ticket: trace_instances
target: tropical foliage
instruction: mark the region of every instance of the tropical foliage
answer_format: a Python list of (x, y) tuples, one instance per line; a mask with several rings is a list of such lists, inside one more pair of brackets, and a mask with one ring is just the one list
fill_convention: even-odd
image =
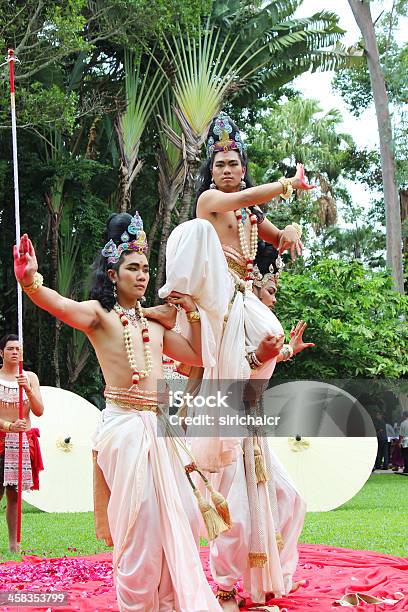
[[(348, 334), (354, 322), (376, 336), (377, 327), (373, 318), (358, 322), (357, 311), (364, 309), (356, 293), (346, 298), (354, 283), (365, 293), (382, 289), (390, 304), (381, 303), (392, 324), (405, 314), (403, 297), (395, 301), (382, 265), (383, 218), (377, 214), (375, 232), (364, 231), (360, 221), (350, 229), (337, 226), (337, 212), (347, 208), (351, 217), (357, 209), (343, 181), (356, 179), (380, 185), (378, 154), (357, 149), (350, 136), (342, 131), (339, 111), (322, 113), (316, 101), (302, 99), (293, 86), (293, 78), (307, 70), (341, 70), (357, 63), (359, 54), (344, 48), (336, 13), (324, 10), (300, 19), (295, 14), (303, 0), (192, 0), (186, 3), (182, 0), (110, 0), (72, 0), (68, 1), (28, 0), (23, 4), (11, 1), (0, 6), (0, 48), (13, 41), (20, 61), (16, 70), (22, 228), (32, 236), (46, 283), (77, 300), (86, 298), (91, 263), (101, 246), (105, 222), (111, 211), (140, 209), (149, 239), (152, 276), (148, 298), (152, 304), (164, 277), (166, 240), (173, 227), (189, 217), (209, 121), (223, 107), (241, 124), (251, 146), (251, 172), (259, 183), (292, 172), (295, 162), (303, 161), (310, 176), (320, 187), (317, 197), (295, 198), (291, 206), (273, 203), (268, 214), (279, 227), (294, 219), (305, 225), (305, 238), (309, 234), (307, 258), (288, 267), (291, 281), (283, 285), (281, 305), (289, 295), (294, 309), (282, 314), (285, 319), (307, 316), (318, 347), (313, 354), (314, 369), (323, 373), (334, 366), (327, 355), (337, 344), (355, 359), (361, 349), (364, 374), (380, 376), (393, 370), (360, 332), (345, 348), (337, 323), (328, 323), (319, 310), (319, 283), (331, 288), (331, 279), (351, 274), (353, 284), (335, 282), (333, 304), (351, 302), (352, 317), (346, 327)], [(83, 335), (67, 328), (25, 302), (25, 357), (27, 366), (38, 372), (42, 384), (58, 384), (76, 390), (96, 402), (103, 383), (95, 357)], [(0, 323), (4, 332), (16, 329), (15, 285), (10, 251), (14, 240), (13, 191), (7, 66), (0, 71), (0, 246), (1, 262)], [(311, 373), (312, 362), (300, 358), (295, 372)], [(390, 342), (383, 327), (381, 340), (388, 351)], [(343, 320), (333, 310), (330, 320)], [(402, 375), (403, 369), (396, 368), (393, 375)], [(366, 271), (366, 263), (378, 270)], [(326, 344), (319, 342), (323, 330)]]

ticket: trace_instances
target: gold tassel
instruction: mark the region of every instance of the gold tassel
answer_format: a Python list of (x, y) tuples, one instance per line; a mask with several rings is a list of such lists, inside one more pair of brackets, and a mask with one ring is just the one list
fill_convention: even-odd
[(214, 508), (204, 499), (199, 490), (196, 487), (193, 492), (197, 499), (199, 508), (203, 518), (207, 531), (209, 540), (213, 540), (220, 534), (227, 530), (228, 530), (228, 526)]
[(283, 548), (284, 546), (284, 541), (282, 536), (280, 532), (277, 532), (275, 535), (277, 545), (279, 553)]
[(250, 552), (248, 556), (249, 556), (249, 561), (251, 569), (252, 568), (258, 567), (262, 569), (267, 562), (268, 558), (266, 553), (252, 553)]
[(232, 523), (229, 510), (228, 504), (226, 500), (222, 494), (214, 489), (210, 482), (207, 481), (206, 484), (207, 489), (211, 492), (211, 498), (217, 512), (223, 520), (230, 530)]
[(258, 484), (267, 482), (268, 478), (266, 468), (261, 450), (258, 444), (254, 442), (254, 449), (255, 471)]

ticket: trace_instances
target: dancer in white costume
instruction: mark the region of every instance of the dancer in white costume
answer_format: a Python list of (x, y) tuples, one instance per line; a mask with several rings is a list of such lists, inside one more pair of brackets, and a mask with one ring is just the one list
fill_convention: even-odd
[[(266, 219), (258, 207), (276, 196), (290, 197), (294, 189), (311, 189), (305, 180), (303, 168), (299, 163), (295, 177), (252, 188), (247, 174), (245, 149), (238, 130), (227, 115), (221, 113), (212, 123), (207, 149), (208, 159), (203, 175), (203, 183), (196, 212), (198, 218), (176, 227), (168, 240), (166, 282), (159, 292), (162, 299), (175, 290), (193, 295), (201, 316), (204, 378), (226, 380), (255, 378), (269, 380), (276, 365), (276, 359), (282, 350), (287, 354), (288, 348), (283, 346), (283, 330), (277, 318), (251, 291), (258, 236), (277, 247), (280, 252), (289, 248), (293, 257), (301, 253), (300, 228), (293, 224), (280, 231)], [(231, 530), (221, 535), (211, 546), (211, 565), (213, 576), (219, 587), (219, 599), (224, 609), (238, 610), (233, 585), (240, 576), (244, 575), (244, 585), (254, 601), (264, 602), (266, 594), (272, 592), (277, 596), (288, 593), (292, 586), (292, 578), (297, 562), (297, 540), (303, 523), (304, 504), (262, 439), (246, 438), (243, 442), (238, 438), (217, 438), (192, 440), (193, 451), (199, 466), (215, 474), (214, 480), (229, 503), (233, 525)], [(267, 482), (256, 482), (254, 453), (263, 455), (269, 477)], [(179, 320), (183, 333), (188, 333), (183, 315)], [(273, 344), (273, 358), (264, 358)]]
[[(153, 322), (148, 324), (142, 313), (139, 301), (145, 293), (149, 278), (148, 262), (145, 255), (147, 244), (140, 216), (123, 213), (111, 216), (107, 225), (107, 243), (95, 263), (91, 300), (83, 302), (73, 301), (42, 285), (34, 249), (27, 235), (22, 237), (19, 252), (14, 248), (16, 277), (34, 303), (66, 323), (83, 331), (94, 346), (106, 383), (106, 407), (94, 447), (97, 452), (97, 487), (95, 492), (97, 533), (114, 546), (114, 571), (119, 609), (123, 612), (218, 612), (220, 607), (205, 578), (197, 548), (198, 518), (193, 495), (172, 440), (158, 436), (157, 380), (163, 378), (162, 365), (163, 350), (174, 359), (186, 361), (193, 365), (201, 365), (200, 323), (191, 324), (191, 342)], [(194, 303), (188, 295), (172, 294), (173, 300), (188, 312), (196, 313)], [(101, 500), (107, 504), (107, 516), (100, 504)], [(194, 321), (194, 315), (187, 314)]]

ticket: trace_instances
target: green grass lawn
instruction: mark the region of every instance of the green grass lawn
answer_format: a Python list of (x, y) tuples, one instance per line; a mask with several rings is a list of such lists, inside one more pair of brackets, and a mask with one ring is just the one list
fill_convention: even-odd
[[(301, 539), (305, 543), (317, 543), (357, 549), (368, 549), (399, 556), (408, 556), (408, 523), (406, 516), (408, 493), (408, 478), (394, 475), (373, 475), (362, 489), (352, 500), (336, 510), (325, 513), (308, 513)], [(23, 527), (22, 550), (29, 554), (44, 555), (48, 557), (86, 555), (110, 550), (96, 539), (94, 534), (93, 513), (46, 514), (24, 503), (23, 510)], [(5, 503), (4, 498), (0, 505), (0, 560), (19, 559), (20, 555), (12, 555), (7, 552), (7, 540), (4, 511)]]
[(330, 512), (316, 513), (308, 513), (300, 541), (304, 543), (319, 543), (348, 548), (373, 550), (384, 553), (404, 557), (408, 556), (408, 526), (407, 513), (408, 491), (408, 477), (391, 474), (372, 475), (366, 484), (357, 495), (344, 505)]

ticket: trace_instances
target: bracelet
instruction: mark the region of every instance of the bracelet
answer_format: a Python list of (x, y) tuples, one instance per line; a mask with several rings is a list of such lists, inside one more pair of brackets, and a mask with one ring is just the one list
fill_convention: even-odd
[(283, 358), (283, 361), (286, 361), (292, 358), (294, 353), (293, 350), (292, 346), (289, 344), (284, 344), (282, 347), (281, 351), (280, 349), (280, 354)]
[(5, 420), (3, 423), (2, 427), (4, 431), (11, 431), (11, 427), (13, 423)]
[(26, 286), (21, 284), (20, 282), (20, 284), (23, 290), (27, 295), (31, 295), (38, 291), (39, 289), (43, 284), (43, 276), (38, 272), (37, 271), (34, 275), (33, 280), (31, 284)]
[(282, 186), (283, 191), (282, 192), (281, 197), (285, 200), (287, 200), (292, 196), (293, 192), (293, 187), (290, 179), (289, 179), (285, 177), (281, 177), (278, 181)]
[(254, 351), (247, 354), (246, 357), (248, 361), (249, 365), (252, 370), (256, 370), (259, 367), (263, 365), (263, 361), (262, 363), (256, 356), (256, 352)]
[(186, 312), (186, 316), (188, 321), (190, 324), (199, 322), (201, 318), (200, 315), (200, 313), (196, 310), (192, 311)]

